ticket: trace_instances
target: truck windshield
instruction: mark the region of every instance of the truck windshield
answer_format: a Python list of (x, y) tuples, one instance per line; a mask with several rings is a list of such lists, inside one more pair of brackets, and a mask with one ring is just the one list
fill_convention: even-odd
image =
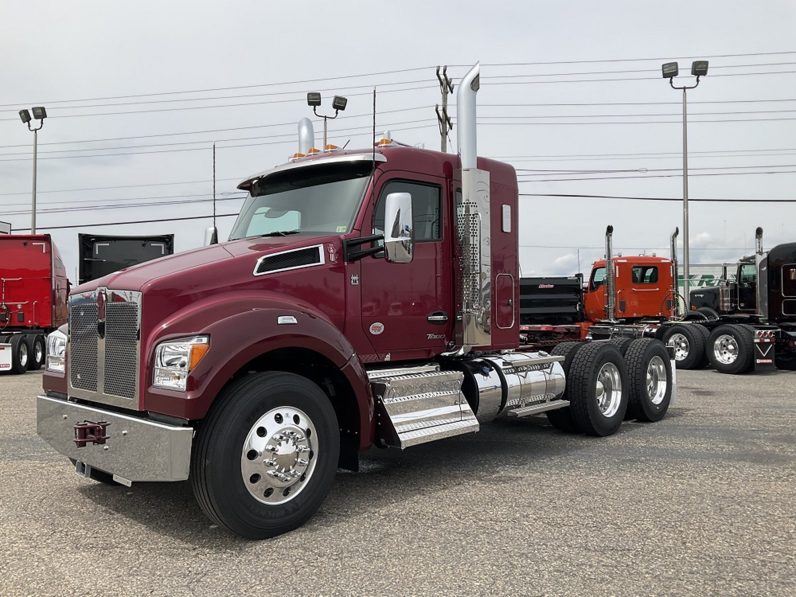
[(322, 164), (295, 168), (269, 175), (255, 182), (230, 235), (230, 240), (265, 235), (275, 236), (299, 232), (326, 233), (345, 233), (351, 230), (372, 170), (372, 164), (367, 161), (344, 164)]

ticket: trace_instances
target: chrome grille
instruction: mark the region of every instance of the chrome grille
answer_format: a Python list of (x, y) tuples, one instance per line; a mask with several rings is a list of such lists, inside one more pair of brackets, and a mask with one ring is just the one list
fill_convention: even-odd
[(108, 303), (106, 307), (106, 325), (104, 371), (105, 375), (104, 384), (104, 393), (133, 399), (135, 393), (138, 333), (138, 306), (134, 303), (121, 302), (119, 303)]
[(70, 332), (72, 340), (70, 357), (71, 361), (70, 370), (70, 380), (73, 387), (91, 391), (97, 391), (97, 350), (98, 346), (97, 323), (97, 304), (85, 303), (70, 307)]
[(138, 407), (134, 400), (138, 393), (138, 377), (140, 369), (140, 340), (141, 292), (100, 289), (70, 296), (70, 326), (68, 350), (69, 384), (70, 395), (92, 401), (128, 408)]

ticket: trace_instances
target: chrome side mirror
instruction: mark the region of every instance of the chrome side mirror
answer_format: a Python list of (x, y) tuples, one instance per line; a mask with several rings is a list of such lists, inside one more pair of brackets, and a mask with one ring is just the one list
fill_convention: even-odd
[(413, 260), (413, 223), (411, 194), (404, 192), (388, 193), (385, 202), (385, 221), (384, 244), (387, 262), (408, 263)]
[(215, 226), (211, 226), (205, 230), (204, 241), (204, 246), (214, 245), (218, 243), (217, 234), (217, 230)]

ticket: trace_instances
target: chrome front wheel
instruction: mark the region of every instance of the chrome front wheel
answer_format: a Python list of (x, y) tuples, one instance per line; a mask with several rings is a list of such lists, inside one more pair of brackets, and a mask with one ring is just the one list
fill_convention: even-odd
[(317, 432), (314, 424), (307, 414), (298, 408), (286, 406), (272, 409), (257, 420), (248, 433), (244, 442), (241, 457), (241, 473), (244, 484), (252, 497), (265, 504), (283, 504), (297, 497), (312, 478), (317, 460), (315, 457), (318, 449), (316, 441)]

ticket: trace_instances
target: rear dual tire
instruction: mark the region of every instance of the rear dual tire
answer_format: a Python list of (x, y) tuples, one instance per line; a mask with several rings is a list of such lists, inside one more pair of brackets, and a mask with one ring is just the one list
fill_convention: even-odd
[(586, 345), (578, 351), (573, 359), (567, 384), (571, 415), (577, 430), (587, 434), (597, 436), (607, 436), (617, 432), (625, 416), (628, 404), (628, 381), (626, 365), (619, 349), (613, 344), (605, 342), (595, 342)]
[(632, 341), (626, 350), (625, 357), (628, 370), (629, 390), (629, 400), (627, 418), (634, 419), (644, 422), (655, 422), (660, 420), (666, 415), (671, 401), (672, 389), (672, 376), (671, 363), (667, 350), (660, 341), (647, 338), (643, 338)]
[(661, 338), (664, 344), (673, 344), (675, 351), (675, 361), (677, 369), (698, 369), (704, 367), (706, 360), (705, 350), (706, 328), (696, 323), (679, 324), (666, 328)]

